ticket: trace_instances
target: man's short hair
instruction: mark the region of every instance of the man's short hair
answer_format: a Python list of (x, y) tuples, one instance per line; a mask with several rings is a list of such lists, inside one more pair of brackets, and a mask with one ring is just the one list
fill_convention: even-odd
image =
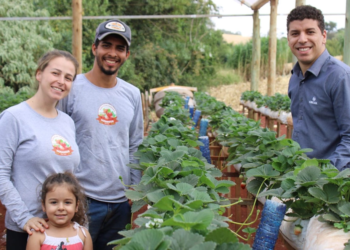
[(322, 11), (312, 6), (308, 5), (302, 5), (304, 6), (299, 6), (292, 10), (287, 17), (287, 30), (289, 33), (289, 25), (292, 21), (299, 20), (301, 21), (305, 19), (311, 19), (316, 20), (321, 31), (323, 34), (324, 28), (325, 30), (324, 17)]

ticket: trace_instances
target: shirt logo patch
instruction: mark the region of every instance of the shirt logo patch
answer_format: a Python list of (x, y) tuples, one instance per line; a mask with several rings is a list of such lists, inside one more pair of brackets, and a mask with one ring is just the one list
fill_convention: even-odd
[(108, 104), (104, 104), (102, 105), (101, 105), (98, 112), (99, 112), (97, 120), (99, 121), (99, 123), (106, 125), (112, 125), (116, 124), (117, 121), (118, 123), (117, 117), (117, 113), (115, 109), (112, 105)]
[(123, 32), (125, 32), (125, 28), (124, 25), (120, 24), (122, 23), (116, 22), (109, 22), (105, 27), (108, 29), (115, 30)]
[(308, 102), (311, 104), (317, 105), (316, 98), (317, 97), (313, 97), (312, 99), (313, 100)]
[(56, 153), (55, 154), (62, 156), (67, 156), (72, 154), (73, 150), (72, 150), (70, 145), (66, 139), (61, 136), (57, 135), (54, 135), (51, 139), (51, 141), (53, 148), (52, 150)]

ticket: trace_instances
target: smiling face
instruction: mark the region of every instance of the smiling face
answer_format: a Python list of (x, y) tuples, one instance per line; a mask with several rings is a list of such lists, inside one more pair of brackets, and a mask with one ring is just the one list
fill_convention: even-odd
[(326, 31), (321, 32), (320, 28), (318, 26), (318, 21), (311, 19), (303, 19), (302, 21), (298, 20), (291, 21), (289, 25), (288, 38), (288, 44), (292, 52), (296, 57), (298, 61), (303, 73), (305, 73), (307, 69), (311, 67), (311, 66), (324, 51), (326, 42)]
[(128, 50), (126, 41), (122, 37), (113, 35), (110, 35), (100, 41), (97, 47), (93, 43), (92, 48), (93, 53), (95, 56), (95, 63), (94, 68), (97, 65), (101, 72), (107, 75), (112, 75), (117, 74), (119, 69), (128, 58), (130, 53)]
[(36, 78), (39, 84), (39, 88), (38, 90), (44, 98), (50, 101), (56, 102), (62, 99), (67, 96), (71, 88), (72, 84), (75, 74), (76, 70), (73, 62), (64, 57), (56, 57), (49, 62), (46, 68), (42, 71), (37, 71)]
[(42, 204), (42, 209), (47, 215), (50, 223), (56, 227), (62, 227), (69, 226), (73, 217), (78, 210), (78, 206), (76, 197), (74, 195), (71, 191), (69, 184), (61, 184), (59, 185), (55, 185), (51, 191), (47, 192), (45, 200), (45, 204)]

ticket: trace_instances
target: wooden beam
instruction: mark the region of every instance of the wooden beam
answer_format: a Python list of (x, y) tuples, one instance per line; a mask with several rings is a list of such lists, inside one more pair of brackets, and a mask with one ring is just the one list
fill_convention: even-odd
[(249, 7), (251, 7), (251, 4), (248, 3), (244, 0), (239, 0), (238, 1), (242, 3), (240, 4), (243, 4)]
[(306, 0), (296, 0), (296, 7), (299, 6), (305, 5), (306, 4)]
[(79, 63), (78, 74), (82, 72), (82, 11), (82, 0), (73, 0), (72, 3), (72, 32), (72, 52), (73, 56), (77, 59), (78, 63)]
[(251, 7), (251, 9), (255, 11), (256, 10), (258, 10), (264, 5), (271, 0), (258, 0), (258, 1), (254, 3)]
[(345, 27), (344, 44), (344, 48), (343, 61), (348, 65), (350, 65), (350, 0), (347, 0), (346, 5), (346, 12)]
[(270, 16), (270, 24), (269, 41), (268, 62), (268, 70), (267, 95), (272, 97), (275, 93), (276, 73), (276, 62), (277, 40), (277, 12), (278, 0), (271, 0), (270, 3), (271, 7)]
[(253, 16), (253, 44), (252, 55), (251, 76), (251, 85), (250, 90), (253, 91), (258, 91), (258, 88), (260, 76), (260, 64), (261, 52), (260, 31), (260, 26), (259, 11), (255, 9)]

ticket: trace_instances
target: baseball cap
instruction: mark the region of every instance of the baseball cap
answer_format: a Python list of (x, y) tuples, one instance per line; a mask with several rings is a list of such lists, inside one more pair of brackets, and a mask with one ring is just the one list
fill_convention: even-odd
[(99, 25), (96, 30), (95, 41), (98, 40), (96, 39), (101, 40), (107, 36), (112, 34), (116, 34), (119, 35), (124, 38), (128, 45), (129, 47), (131, 43), (131, 32), (130, 27), (125, 24), (124, 22), (117, 20), (110, 20), (99, 24)]

